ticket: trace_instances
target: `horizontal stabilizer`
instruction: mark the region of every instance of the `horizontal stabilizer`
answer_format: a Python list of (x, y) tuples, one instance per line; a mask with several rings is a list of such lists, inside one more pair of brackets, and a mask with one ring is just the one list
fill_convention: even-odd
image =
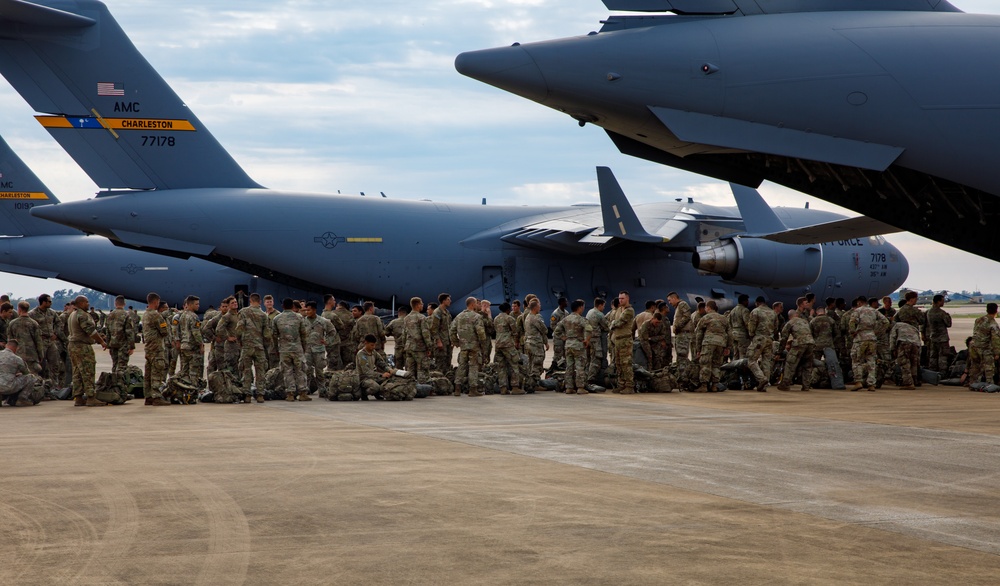
[(722, 117), (651, 106), (650, 109), (670, 131), (683, 141), (721, 147), (810, 160), (883, 172), (903, 153), (903, 148), (864, 142)]
[(762, 238), (779, 243), (805, 245), (864, 238), (872, 236), (897, 233), (904, 231), (895, 227), (864, 216), (794, 229), (764, 236)]
[(96, 21), (87, 17), (21, 0), (0, 0), (0, 24), (9, 22), (37, 26), (72, 28), (80, 28), (93, 26)]
[(609, 10), (636, 12), (670, 12), (682, 15), (742, 15), (839, 11), (922, 11), (961, 12), (945, 0), (603, 0)]
[(612, 171), (606, 167), (597, 167), (600, 196), (604, 226), (603, 236), (619, 238), (632, 241), (648, 243), (664, 243), (670, 240), (665, 237), (652, 235), (648, 233), (639, 220)]
[(757, 190), (748, 187), (732, 183), (730, 185), (742, 217), (747, 235), (751, 236), (768, 235), (787, 231), (787, 227), (778, 217), (774, 211), (763, 199)]

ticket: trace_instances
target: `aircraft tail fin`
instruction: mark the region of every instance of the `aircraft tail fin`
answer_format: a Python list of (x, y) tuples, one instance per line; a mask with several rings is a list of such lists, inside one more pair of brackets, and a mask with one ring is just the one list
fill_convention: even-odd
[[(139, 52), (101, 1), (89, 0), (30, 2), (26, 0), (0, 0), (0, 72), (36, 111), (47, 114), (36, 118), (100, 187), (111, 189), (169, 189), (214, 187), (259, 188)], [(44, 5), (57, 4), (62, 10)]]
[(648, 243), (662, 243), (668, 241), (664, 238), (650, 234), (643, 226), (610, 168), (606, 167), (597, 167), (597, 171), (604, 228), (603, 236), (619, 238), (632, 241)]
[(2, 137), (0, 137), (0, 236), (31, 236), (69, 234), (78, 233), (73, 229), (32, 216), (29, 211), (34, 207), (59, 203), (46, 186), (14, 152)]

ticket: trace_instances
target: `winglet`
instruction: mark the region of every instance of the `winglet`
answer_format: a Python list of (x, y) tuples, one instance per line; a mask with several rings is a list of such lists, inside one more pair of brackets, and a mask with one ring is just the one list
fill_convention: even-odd
[(619, 238), (632, 241), (648, 243), (664, 243), (666, 239), (649, 234), (642, 225), (610, 168), (604, 167), (597, 167), (600, 196), (604, 226), (603, 236)]
[(743, 220), (747, 236), (758, 237), (784, 232), (788, 230), (787, 226), (780, 220), (773, 210), (764, 200), (756, 189), (733, 183), (729, 183), (735, 198)]

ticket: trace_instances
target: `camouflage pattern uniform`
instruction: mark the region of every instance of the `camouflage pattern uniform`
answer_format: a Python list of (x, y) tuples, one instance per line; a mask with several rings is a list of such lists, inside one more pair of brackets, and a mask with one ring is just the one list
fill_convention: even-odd
[(751, 313), (750, 308), (738, 303), (729, 313), (728, 318), (736, 352), (736, 355), (732, 358), (746, 358), (748, 354), (748, 349), (751, 339), (748, 332), (748, 321)]
[(38, 323), (42, 346), (39, 356), (39, 362), (42, 370), (40, 377), (57, 381), (62, 373), (60, 351), (54, 339), (54, 331), (57, 318), (57, 313), (50, 308), (43, 309), (37, 306), (27, 314)]
[(202, 325), (195, 313), (189, 310), (184, 310), (175, 321), (177, 325), (177, 339), (180, 343), (180, 367), (178, 375), (191, 385), (197, 387), (201, 385), (205, 373)]
[(558, 306), (550, 315), (549, 326), (553, 333), (553, 358), (552, 362), (553, 366), (557, 365), (565, 360), (565, 342), (563, 337), (555, 335), (555, 330), (562, 320), (566, 318), (569, 314), (567, 310)]
[(397, 368), (404, 369), (406, 362), (406, 356), (405, 345), (406, 339), (405, 318), (397, 318), (386, 325), (385, 332), (387, 336), (392, 336), (394, 343), (394, 352), (393, 361)]
[(7, 340), (7, 332), (8, 320), (4, 319), (5, 318), (0, 317), (0, 344), (6, 344)]
[(748, 366), (756, 379), (759, 385), (769, 383), (774, 364), (774, 351), (773, 347), (774, 337), (777, 331), (777, 315), (773, 309), (765, 305), (760, 305), (750, 312), (747, 325), (748, 335), (752, 337), (747, 352)]
[(92, 335), (97, 332), (97, 327), (90, 315), (86, 312), (78, 309), (70, 317), (68, 321), (69, 333), (69, 353), (72, 364), (73, 376), (72, 393), (74, 398), (86, 396), (88, 400), (95, 399), (96, 358), (94, 352)]
[(524, 349), (528, 357), (528, 373), (524, 381), (525, 386), (534, 387), (538, 385), (544, 368), (545, 350), (547, 335), (547, 329), (541, 316), (527, 312), (524, 319), (525, 339)]
[[(331, 344), (327, 346), (327, 371), (334, 371), (341, 370), (344, 366), (341, 354), (341, 348), (342, 344), (347, 344), (348, 340), (342, 339), (340, 333), (344, 328), (343, 321), (338, 313), (334, 310), (327, 310), (322, 313), (322, 317), (330, 321), (337, 333), (335, 344)], [(396, 363), (401, 366), (403, 363)]]
[[(25, 362), (13, 352), (3, 347), (0, 351), (0, 396), (7, 398), (17, 396), (16, 402), (23, 404), (21, 397), (27, 398), (32, 393), (35, 385), (42, 380), (32, 373)], [(33, 404), (35, 402), (30, 400), (26, 402)]]
[[(448, 310), (442, 306), (437, 306), (429, 320), (428, 325), (433, 342), (431, 347), (434, 369), (446, 374), (451, 370), (453, 354), (449, 332), (451, 328), (452, 318)], [(443, 348), (438, 348), (438, 341), (442, 344)]]
[(44, 347), (39, 326), (35, 320), (26, 316), (21, 316), (12, 320), (8, 325), (7, 335), (9, 339), (13, 339), (18, 342), (17, 355), (22, 358), (34, 374), (38, 375), (42, 374), (41, 358), (44, 354)]
[(179, 336), (177, 326), (177, 314), (173, 309), (168, 306), (166, 312), (160, 313), (167, 322), (169, 333), (165, 341), (166, 347), (167, 373), (168, 377), (176, 373), (179, 361), (179, 350), (174, 347), (174, 342), (179, 340)]
[(508, 394), (509, 390), (521, 389), (521, 368), (520, 353), (515, 345), (516, 329), (516, 321), (510, 314), (500, 313), (493, 321), (496, 334), (494, 361), (496, 368), (501, 394)]
[(452, 344), (459, 347), (458, 368), (455, 378), (455, 396), (461, 395), (460, 387), (465, 386), (468, 391), (469, 396), (480, 396), (479, 377), (482, 344), (486, 337), (483, 318), (478, 311), (466, 309), (455, 318), (450, 327), (450, 336)]
[(781, 382), (778, 386), (779, 390), (786, 390), (792, 384), (796, 374), (800, 375), (802, 390), (809, 391), (813, 378), (814, 340), (809, 320), (797, 316), (786, 323), (782, 328), (779, 341), (779, 348), (784, 349), (791, 338), (791, 347), (787, 350), (785, 364)]
[(356, 356), (357, 347), (349, 343), (355, 323), (355, 319), (350, 311), (342, 307), (338, 306), (334, 313), (339, 318), (341, 326), (337, 326), (337, 322), (331, 319), (337, 328), (340, 341), (340, 364), (339, 368), (346, 368)]
[(842, 348), (838, 349), (842, 370), (846, 376), (847, 372), (852, 372), (853, 364), (853, 360), (852, 355), (853, 351), (854, 335), (850, 328), (850, 321), (856, 309), (852, 307), (840, 315), (838, 322), (840, 327)]
[(968, 375), (966, 383), (970, 384), (979, 382), (985, 374), (985, 381), (992, 384), (995, 373), (996, 360), (1000, 354), (1000, 327), (993, 316), (985, 315), (976, 319), (974, 325), (972, 339), (969, 349), (969, 359), (967, 369)]
[(127, 374), (130, 352), (134, 349), (135, 331), (133, 322), (125, 309), (115, 308), (107, 318), (107, 329), (108, 333), (107, 344), (111, 354), (112, 362), (112, 374), (123, 376)]
[[(216, 334), (223, 339), (222, 368), (227, 369), (236, 377), (239, 373), (239, 359), (241, 351), (237, 328), (239, 319), (237, 310), (230, 310), (221, 318), (216, 329)], [(230, 340), (230, 338), (235, 338), (235, 340)]]
[(258, 307), (249, 306), (239, 310), (236, 330), (236, 334), (241, 344), (241, 353), (239, 359), (239, 366), (242, 382), (242, 390), (247, 394), (251, 393), (251, 388), (256, 387), (256, 397), (259, 402), (263, 400), (265, 383), (264, 379), (268, 368), (268, 363), (265, 346), (271, 343), (274, 338), (273, 333), (273, 325), (263, 310)]
[(327, 362), (327, 350), (335, 344), (339, 351), (339, 336), (332, 322), (316, 314), (313, 318), (308, 317), (304, 318), (308, 332), (307, 341), (305, 349), (305, 359), (307, 380), (310, 384), (314, 380), (325, 380), (324, 372)]
[(271, 323), (272, 337), (270, 341), (265, 343), (265, 351), (267, 355), (268, 370), (280, 367), (280, 361), (278, 352), (276, 336), (273, 335), (274, 330), (273, 325), (273, 319), (282, 313), (276, 309), (272, 308), (269, 312), (265, 312)]
[(68, 324), (67, 320), (70, 315), (68, 311), (63, 311), (58, 314), (54, 324), (54, 332), (57, 339), (55, 343), (59, 354), (59, 371), (58, 378), (52, 381), (59, 388), (64, 388), (71, 384), (71, 377), (68, 354)]
[(670, 364), (669, 348), (670, 332), (670, 326), (662, 319), (658, 325), (654, 325), (651, 319), (643, 323), (638, 329), (638, 339), (649, 364), (650, 370), (660, 370)]
[(607, 319), (602, 312), (598, 311), (596, 308), (592, 308), (587, 314), (586, 318), (592, 328), (593, 334), (589, 347), (587, 380), (592, 380), (596, 379), (601, 369), (606, 367), (608, 340), (610, 330)]
[(308, 330), (305, 318), (292, 311), (284, 311), (273, 320), (277, 342), (280, 364), (287, 396), (293, 397), (297, 394), (303, 394), (308, 392), (308, 384), (302, 368), (302, 363), (304, 350), (308, 345)]
[(634, 338), (633, 332), (635, 317), (635, 309), (630, 305), (626, 307), (620, 307), (612, 312), (609, 325), (611, 334), (617, 378), (617, 387), (615, 391), (622, 394), (631, 394), (635, 392), (634, 381), (633, 363), (632, 359)]
[(930, 369), (940, 372), (947, 372), (950, 353), (950, 340), (948, 330), (952, 325), (952, 319), (949, 313), (939, 307), (932, 307), (927, 313), (927, 331), (926, 336), (929, 347), (929, 358), (928, 365)]
[(877, 366), (876, 362), (877, 348), (877, 339), (875, 329), (878, 323), (878, 317), (886, 318), (868, 306), (854, 308), (853, 312), (848, 312), (849, 318), (849, 330), (853, 338), (853, 344), (851, 350), (852, 365), (855, 384), (871, 388), (875, 387), (877, 380)]
[(365, 336), (370, 334), (376, 337), (376, 344), (375, 351), (384, 356), (384, 351), (386, 338), (384, 326), (381, 319), (373, 314), (365, 314), (356, 320), (352, 335), (352, 341), (356, 344), (355, 349), (355, 353), (363, 345)]
[(382, 375), (389, 371), (386, 361), (380, 353), (376, 351), (369, 353), (363, 348), (356, 353), (354, 361), (355, 369), (358, 376), (363, 397), (365, 398), (369, 395), (378, 397), (382, 397), (382, 384), (386, 379)]
[(920, 337), (918, 330), (912, 324), (897, 320), (890, 333), (890, 348), (895, 354), (897, 366), (901, 369), (903, 386), (912, 387), (915, 381), (919, 381)]
[(714, 390), (715, 385), (721, 378), (721, 367), (724, 356), (724, 351), (732, 345), (732, 338), (728, 319), (724, 316), (711, 310), (698, 319), (695, 331), (695, 347), (700, 349), (699, 361), (700, 369), (698, 385), (704, 385), (710, 390)]
[(483, 342), (481, 350), (481, 363), (485, 365), (490, 362), (493, 348), (493, 339), (496, 334), (492, 313), (480, 309), (478, 312), (483, 318), (482, 322), (486, 333), (486, 340)]
[[(814, 341), (814, 359), (825, 362), (825, 348), (836, 349), (836, 339), (840, 337), (840, 330), (836, 320), (828, 314), (813, 317), (809, 322)], [(812, 379), (816, 382), (818, 374)]]
[(693, 378), (692, 366), (689, 357), (693, 339), (694, 325), (691, 314), (691, 309), (688, 303), (681, 299), (675, 309), (673, 321), (674, 345), (677, 356), (678, 376), (679, 381), (686, 382)]
[(210, 373), (222, 369), (223, 357), (224, 339), (219, 336), (218, 329), (223, 317), (222, 313), (210, 311), (204, 315), (212, 314), (211, 318), (206, 317), (201, 326), (202, 336), (209, 344), (207, 371)]
[(586, 365), (587, 349), (593, 334), (593, 328), (583, 316), (576, 313), (570, 313), (559, 322), (565, 333), (564, 346), (566, 363), (565, 394), (587, 394), (585, 388), (587, 380), (586, 373)]
[(405, 369), (413, 375), (417, 382), (422, 384), (429, 380), (429, 373), (432, 367), (428, 351), (433, 343), (429, 330), (424, 323), (426, 316), (417, 311), (411, 311), (404, 320), (405, 332), (405, 354), (406, 358)]
[(167, 374), (167, 366), (166, 349), (170, 341), (169, 326), (165, 318), (156, 309), (147, 309), (142, 316), (142, 326), (145, 360), (143, 386), (145, 399), (162, 398), (161, 387), (166, 380)]

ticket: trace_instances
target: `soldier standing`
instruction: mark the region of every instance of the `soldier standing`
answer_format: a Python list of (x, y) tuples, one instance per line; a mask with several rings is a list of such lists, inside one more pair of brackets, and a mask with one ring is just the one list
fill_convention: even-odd
[(7, 301), (0, 303), (0, 343), (6, 344), (7, 340), (7, 327), (13, 315), (13, 306)]
[(147, 308), (142, 317), (142, 323), (145, 365), (144, 366), (143, 393), (145, 405), (159, 406), (170, 405), (162, 396), (161, 388), (167, 378), (167, 360), (166, 349), (170, 339), (170, 329), (166, 319), (159, 313), (160, 299), (156, 293), (152, 292), (147, 295)]
[(38, 323), (28, 315), (29, 303), (25, 301), (20, 301), (17, 306), (18, 317), (11, 321), (8, 326), (8, 339), (13, 339), (18, 342), (17, 353), (26, 363), (33, 374), (42, 375), (41, 359), (44, 354), (44, 345)]
[(849, 313), (849, 329), (854, 341), (851, 350), (852, 365), (855, 383), (852, 392), (864, 389), (873, 392), (877, 381), (877, 372), (876, 357), (878, 352), (876, 330), (880, 314), (868, 305), (865, 299), (861, 296), (856, 302), (854, 311)]
[(709, 300), (705, 305), (705, 314), (699, 318), (695, 331), (695, 347), (699, 349), (697, 357), (700, 367), (699, 385), (695, 392), (713, 392), (721, 377), (721, 372), (720, 368), (724, 357), (729, 354), (732, 343), (732, 338), (728, 320), (718, 313), (718, 306), (714, 300)]
[(900, 310), (896, 313), (897, 320), (890, 333), (890, 352), (895, 355), (897, 366), (901, 369), (903, 386), (899, 387), (904, 390), (915, 390), (915, 381), (919, 381), (920, 339), (919, 330), (908, 319), (902, 308), (907, 306), (905, 300), (900, 300)]
[(239, 376), (239, 358), (241, 352), (239, 338), (237, 333), (239, 305), (238, 300), (231, 296), (228, 300), (228, 308), (220, 319), (216, 329), (217, 336), (223, 340), (221, 367), (230, 371), (234, 377)]
[(691, 316), (691, 309), (688, 303), (680, 299), (678, 293), (672, 291), (668, 296), (667, 301), (674, 308), (673, 331), (675, 342), (674, 347), (677, 355), (678, 377), (679, 382), (689, 383), (691, 365), (689, 356), (694, 330), (694, 326)]
[[(272, 336), (271, 341), (265, 341), (265, 349), (267, 356), (267, 361), (268, 369), (277, 368), (280, 363), (278, 354), (276, 337)], [(273, 319), (282, 312), (274, 308), (274, 300), (272, 295), (268, 294), (263, 297), (264, 307), (264, 312), (271, 322), (271, 329), (273, 334)]]
[(83, 296), (78, 296), (73, 303), (77, 309), (68, 320), (69, 334), (69, 352), (72, 363), (73, 377), (73, 393), (75, 406), (104, 406), (108, 404), (97, 399), (95, 390), (96, 360), (92, 345), (98, 343), (106, 350), (107, 346), (103, 338), (97, 331), (96, 325), (88, 312), (89, 300)]
[(481, 351), (481, 364), (485, 365), (489, 363), (491, 358), (493, 342), (491, 341), (496, 334), (491, 308), (491, 301), (483, 299), (480, 303), (479, 312), (483, 319), (483, 323), (486, 334), (486, 339), (483, 344)]
[(774, 352), (773, 345), (775, 335), (777, 331), (778, 316), (783, 310), (783, 304), (779, 302), (774, 303), (773, 307), (768, 307), (763, 297), (757, 297), (756, 302), (756, 307), (750, 314), (747, 326), (748, 334), (751, 338), (751, 342), (748, 348), (748, 366), (757, 381), (757, 391), (765, 393), (770, 381), (770, 375), (773, 369)]
[(750, 314), (749, 306), (749, 296), (745, 294), (741, 294), (738, 298), (738, 303), (729, 314), (728, 318), (736, 352), (736, 358), (746, 358), (750, 341), (750, 336), (748, 332), (748, 322)]
[(926, 336), (929, 347), (929, 368), (942, 373), (947, 372), (949, 364), (950, 350), (950, 340), (948, 330), (952, 325), (951, 315), (943, 309), (945, 301), (944, 295), (939, 294), (934, 296), (932, 308), (927, 313), (927, 332)]
[(38, 305), (27, 314), (38, 324), (42, 347), (38, 357), (41, 368), (41, 377), (55, 381), (59, 379), (62, 373), (61, 364), (61, 358), (56, 344), (57, 338), (54, 331), (57, 314), (51, 308), (52, 303), (51, 296), (47, 294), (42, 294), (37, 299)]
[(219, 370), (223, 367), (223, 355), (225, 339), (219, 334), (219, 326), (223, 318), (229, 309), (229, 302), (230, 298), (227, 297), (220, 302), (220, 310), (210, 309), (205, 312), (202, 324), (202, 335), (204, 340), (207, 340), (210, 345), (207, 369), (209, 373)]
[(560, 321), (565, 333), (565, 349), (566, 365), (565, 394), (571, 394), (586, 395), (586, 365), (587, 349), (590, 345), (593, 334), (593, 329), (590, 324), (583, 316), (585, 301), (577, 298), (570, 306), (571, 312)]
[(302, 367), (304, 349), (308, 346), (308, 332), (305, 320), (302, 316), (293, 311), (293, 299), (285, 298), (282, 303), (283, 311), (273, 321), (277, 342), (280, 364), (286, 388), (286, 401), (309, 401), (313, 400), (308, 396), (308, 386)]
[(363, 305), (363, 314), (356, 319), (353, 334), (353, 339), (358, 341), (362, 345), (366, 335), (370, 334), (376, 337), (376, 351), (384, 355), (384, 349), (386, 337), (384, 326), (381, 319), (375, 315), (375, 308), (374, 303), (370, 301), (366, 301)]
[(516, 332), (516, 322), (511, 313), (511, 305), (503, 302), (499, 307), (500, 312), (494, 320), (494, 329), (496, 336), (494, 363), (496, 367), (501, 394), (524, 395), (525, 391), (521, 388), (521, 367), (520, 352), (517, 347)]
[(486, 336), (482, 317), (478, 311), (479, 303), (473, 296), (466, 299), (466, 309), (455, 318), (450, 327), (450, 336), (452, 344), (460, 348), (458, 363), (458, 368), (455, 378), (455, 396), (461, 396), (460, 386), (466, 386), (469, 397), (479, 397), (484, 394), (480, 391), (479, 382), (480, 352)]
[(338, 333), (340, 340), (340, 368), (346, 368), (356, 356), (357, 347), (351, 344), (350, 340), (355, 324), (355, 319), (347, 303), (341, 300), (337, 305), (335, 312), (340, 321), (341, 326), (337, 326), (335, 321), (330, 319), (338, 329)]
[(339, 351), (339, 336), (336, 329), (330, 321), (316, 314), (318, 304), (314, 301), (307, 301), (305, 305), (305, 320), (308, 333), (305, 350), (306, 376), (311, 388), (313, 380), (324, 380), (323, 372), (327, 363), (327, 350), (334, 345)]
[(825, 363), (826, 349), (835, 349), (836, 340), (840, 335), (839, 326), (835, 320), (829, 315), (827, 307), (820, 307), (816, 309), (816, 316), (809, 323), (814, 341), (814, 358)]
[(594, 299), (594, 306), (587, 314), (586, 318), (590, 325), (593, 333), (589, 347), (587, 380), (595, 381), (601, 369), (606, 367), (608, 340), (610, 329), (607, 319), (603, 313), (607, 301), (599, 297)]
[(341, 343), (347, 344), (347, 339), (341, 339), (340, 334), (344, 327), (341, 317), (336, 310), (337, 306), (335, 297), (331, 293), (324, 296), (324, 310), (321, 316), (330, 321), (337, 333), (337, 338), (336, 346), (327, 346), (327, 363), (326, 367), (328, 371), (335, 371), (343, 368), (343, 363), (341, 357)]
[(528, 305), (528, 312), (524, 318), (525, 343), (524, 348), (528, 357), (528, 373), (524, 382), (525, 386), (537, 387), (540, 381), (546, 352), (548, 348), (547, 329), (539, 314), (541, 309), (540, 301), (536, 298), (532, 298)]
[(555, 331), (560, 322), (570, 313), (567, 311), (568, 301), (566, 297), (559, 297), (557, 301), (557, 307), (550, 316), (549, 323), (549, 327), (552, 333), (553, 347), (553, 354), (552, 367), (554, 371), (565, 359), (565, 354), (564, 339), (560, 336), (555, 335)]
[(115, 298), (115, 308), (109, 315), (107, 319), (108, 345), (112, 360), (112, 375), (123, 377), (127, 375), (129, 358), (134, 352), (135, 329), (131, 318), (125, 309), (125, 297), (120, 295)]
[(429, 372), (431, 368), (431, 354), (430, 349), (433, 343), (429, 330), (424, 323), (427, 318), (423, 313), (423, 303), (421, 298), (413, 297), (410, 301), (411, 310), (404, 320), (405, 333), (405, 354), (406, 358), (405, 369), (412, 373), (417, 382), (423, 384), (429, 380)]
[(633, 351), (635, 311), (630, 304), (630, 297), (628, 291), (620, 291), (618, 298), (618, 308), (613, 311), (609, 323), (614, 351), (616, 371), (618, 384), (614, 392), (622, 394), (630, 394), (634, 393), (633, 363), (632, 359)]
[(788, 391), (797, 373), (800, 377), (802, 391), (809, 391), (813, 376), (814, 342), (809, 321), (800, 316), (798, 311), (791, 311), (789, 315), (789, 319), (782, 329), (779, 341), (779, 348), (786, 349), (786, 359), (781, 382), (777, 387), (779, 391)]
[(450, 312), (451, 298), (449, 294), (443, 293), (438, 296), (439, 304), (434, 311), (428, 324), (433, 342), (432, 353), (434, 360), (434, 368), (443, 373), (449, 372), (452, 367), (452, 348), (449, 335), (452, 318)]
[(397, 308), (397, 318), (393, 320), (386, 326), (385, 331), (387, 336), (392, 336), (394, 343), (394, 352), (393, 361), (396, 367), (400, 369), (405, 368), (406, 361), (405, 356), (405, 336), (406, 332), (405, 325), (405, 319), (409, 312), (409, 307), (404, 305)]
[(252, 293), (249, 299), (251, 304), (239, 311), (236, 329), (235, 333), (240, 340), (241, 350), (239, 362), (243, 388), (247, 402), (252, 394), (259, 404), (264, 402), (264, 377), (267, 370), (268, 362), (265, 348), (273, 343), (273, 325), (271, 321), (261, 308), (261, 299), (259, 293)]
[(650, 370), (657, 371), (669, 365), (670, 359), (668, 355), (669, 326), (664, 323), (662, 314), (655, 312), (652, 317), (641, 325), (638, 330), (638, 337), (642, 349), (647, 359)]
[(988, 303), (987, 308), (987, 315), (977, 318), (974, 323), (972, 339), (969, 349), (968, 375), (965, 384), (970, 385), (981, 381), (984, 374), (986, 383), (992, 384), (994, 380), (996, 362), (1000, 357), (1000, 327), (996, 321), (998, 307), (997, 303)]
[(204, 349), (202, 329), (202, 324), (197, 315), (200, 304), (200, 298), (190, 294), (184, 301), (184, 308), (181, 314), (176, 318), (177, 326), (177, 336), (174, 343), (176, 348), (179, 352), (180, 364), (178, 375), (192, 386), (201, 388), (205, 370), (204, 361)]

